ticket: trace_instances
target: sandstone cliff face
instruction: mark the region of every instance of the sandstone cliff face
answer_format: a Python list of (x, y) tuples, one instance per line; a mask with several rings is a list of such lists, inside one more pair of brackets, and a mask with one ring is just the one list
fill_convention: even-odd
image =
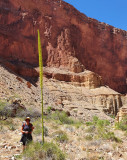
[(127, 91), (126, 81), (127, 73), (127, 32), (115, 28), (106, 24), (101, 23), (82, 14), (70, 5), (64, 2), (57, 0), (26, 0), (28, 1), (20, 0), (0, 0), (0, 40), (1, 44), (0, 49), (0, 57), (4, 58), (8, 60), (17, 66), (19, 62), (27, 64), (31, 64), (33, 68), (38, 66), (37, 38), (37, 30), (39, 27), (41, 34), (43, 50), (43, 55), (44, 65), (50, 67), (57, 67), (62, 68), (78, 73), (84, 71), (84, 67), (85, 68), (94, 72), (102, 76), (105, 84), (118, 91), (122, 93), (126, 93)]

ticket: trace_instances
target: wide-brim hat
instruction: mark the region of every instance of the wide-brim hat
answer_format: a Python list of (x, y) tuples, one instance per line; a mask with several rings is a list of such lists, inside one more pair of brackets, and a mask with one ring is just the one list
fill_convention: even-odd
[(25, 121), (28, 120), (30, 121), (30, 117), (26, 117)]

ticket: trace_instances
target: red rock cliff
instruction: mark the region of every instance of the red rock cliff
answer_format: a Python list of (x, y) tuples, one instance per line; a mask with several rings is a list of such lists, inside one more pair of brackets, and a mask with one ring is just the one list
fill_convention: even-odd
[(30, 64), (34, 67), (38, 66), (37, 38), (37, 29), (39, 28), (41, 33), (43, 52), (44, 65), (47, 66), (62, 67), (70, 70), (76, 72), (82, 72), (84, 68), (95, 72), (101, 75), (105, 83), (115, 90), (116, 90), (122, 93), (127, 93), (126, 76), (127, 78), (127, 32), (97, 21), (97, 20), (89, 18), (83, 14), (77, 11), (75, 8), (68, 4), (59, 0), (0, 0), (0, 43), (1, 41), (0, 50), (0, 57), (4, 58), (17, 65), (17, 62), (21, 62), (26, 64)]

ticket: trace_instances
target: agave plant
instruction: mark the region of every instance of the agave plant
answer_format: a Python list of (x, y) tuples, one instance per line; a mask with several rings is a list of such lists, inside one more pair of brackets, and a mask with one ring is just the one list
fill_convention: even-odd
[(42, 51), (41, 44), (40, 33), (38, 29), (38, 46), (39, 60), (40, 75), (40, 82), (41, 94), (41, 98), (42, 112), (42, 142), (44, 145), (44, 130), (43, 115), (43, 64)]

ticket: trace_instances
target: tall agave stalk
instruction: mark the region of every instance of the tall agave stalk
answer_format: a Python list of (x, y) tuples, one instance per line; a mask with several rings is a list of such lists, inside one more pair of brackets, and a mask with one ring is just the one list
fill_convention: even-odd
[(41, 98), (42, 112), (42, 142), (44, 145), (44, 128), (43, 113), (43, 64), (42, 51), (41, 44), (40, 33), (38, 29), (38, 46), (39, 60), (40, 75), (40, 82), (41, 94)]

